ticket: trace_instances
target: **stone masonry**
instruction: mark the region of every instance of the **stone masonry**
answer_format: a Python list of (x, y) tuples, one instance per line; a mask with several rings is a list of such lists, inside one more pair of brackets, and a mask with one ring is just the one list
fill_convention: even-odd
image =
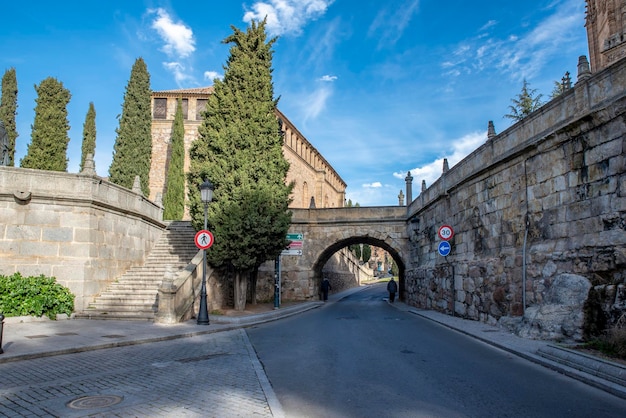
[[(528, 307), (544, 305), (562, 299), (561, 306), (575, 306), (579, 313), (583, 305), (575, 298), (556, 298), (553, 287), (583, 281), (588, 286), (576, 285), (579, 292), (594, 286), (612, 286), (617, 289), (604, 303), (609, 307), (625, 305), (624, 290), (626, 283), (626, 178), (624, 152), (626, 140), (626, 59), (581, 80), (571, 89), (500, 134), (492, 137), (465, 159), (450, 169), (411, 203), (409, 210), (409, 226), (410, 252), (405, 280), (405, 300), (413, 305), (495, 324), (501, 317), (525, 315)], [(581, 316), (577, 325), (556, 329), (540, 318), (535, 321), (526, 315), (526, 325), (535, 328), (534, 336), (552, 338), (580, 338)], [(437, 255), (437, 228), (444, 224), (452, 225), (454, 232), (451, 255), (445, 258)]]
[(8, 167), (0, 167), (0, 274), (9, 275), (18, 272), (25, 276), (45, 275), (55, 277), (59, 283), (69, 288), (75, 296), (75, 310), (80, 311), (112, 281), (131, 267), (141, 265), (166, 226), (161, 221), (162, 209), (141, 195), (106, 181), (94, 175), (86, 175)]

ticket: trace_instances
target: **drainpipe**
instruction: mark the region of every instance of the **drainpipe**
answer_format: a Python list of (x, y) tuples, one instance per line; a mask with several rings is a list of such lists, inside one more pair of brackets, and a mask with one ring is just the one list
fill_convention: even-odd
[(522, 292), (523, 316), (525, 316), (526, 300), (526, 250), (528, 231), (528, 213), (526, 216), (524, 239), (523, 246), (523, 262), (522, 269), (523, 267), (522, 274)]

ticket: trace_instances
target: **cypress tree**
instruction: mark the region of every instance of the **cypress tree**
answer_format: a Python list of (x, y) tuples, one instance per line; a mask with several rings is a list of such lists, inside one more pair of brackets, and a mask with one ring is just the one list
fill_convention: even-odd
[(171, 154), (169, 160), (166, 183), (166, 189), (163, 201), (164, 207), (164, 219), (169, 220), (181, 220), (184, 214), (185, 200), (185, 189), (184, 160), (184, 126), (182, 108), (182, 100), (179, 98), (173, 123), (171, 141)]
[(151, 100), (150, 77), (145, 63), (142, 58), (138, 58), (132, 68), (129, 82), (126, 88), (119, 125), (116, 131), (117, 135), (114, 147), (113, 159), (109, 169), (110, 181), (121, 186), (131, 189), (136, 176), (140, 176), (142, 194), (149, 196), (149, 175), (151, 160), (152, 145), (151, 128)]
[(0, 118), (3, 122), (8, 135), (9, 143), (9, 166), (15, 166), (15, 146), (18, 135), (16, 128), (17, 102), (17, 94), (18, 92), (16, 76), (16, 72), (14, 68), (10, 68), (4, 74), (2, 79), (0, 108)]
[(21, 167), (55, 171), (67, 171), (67, 149), (69, 141), (68, 132), (70, 128), (67, 116), (67, 106), (71, 97), (69, 90), (65, 89), (62, 83), (51, 77), (48, 77), (35, 87), (37, 94), (34, 123), (32, 127), (31, 142), (28, 146), (27, 153), (20, 163)]
[(88, 111), (86, 115), (85, 121), (83, 127), (83, 134), (82, 147), (80, 167), (80, 171), (82, 171), (84, 167), (85, 160), (88, 154), (95, 155), (96, 141), (96, 125), (95, 121), (96, 115), (95, 108), (93, 102), (90, 102)]
[(207, 253), (208, 260), (215, 267), (234, 272), (235, 309), (241, 310), (245, 308), (248, 281), (252, 281), (254, 295), (256, 279), (255, 273), (261, 264), (278, 256), (287, 244), (285, 237), (291, 221), (291, 212), (287, 211), (293, 185), (285, 185), (289, 165), (282, 153), (282, 138), (275, 112), (277, 101), (274, 97), (271, 73), (272, 47), (277, 38), (266, 41), (265, 21), (258, 23), (253, 21), (245, 33), (232, 26), (234, 33), (222, 42), (232, 44), (223, 81), (214, 80), (214, 92), (209, 98), (198, 138), (193, 144), (190, 153), (191, 160), (189, 178), (190, 213), (196, 226), (202, 225), (203, 211), (198, 189), (205, 177), (215, 185), (214, 201), (209, 207), (209, 221), (215, 237), (215, 243)]

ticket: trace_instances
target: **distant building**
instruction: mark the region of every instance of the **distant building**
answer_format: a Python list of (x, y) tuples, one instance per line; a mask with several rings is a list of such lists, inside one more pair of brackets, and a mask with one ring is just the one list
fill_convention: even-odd
[[(344, 207), (346, 184), (334, 169), (319, 152), (297, 129), (278, 108), (275, 112), (284, 137), (283, 152), (290, 165), (286, 182), (294, 181), (292, 208), (308, 208), (314, 203), (317, 208)], [(164, 196), (168, 161), (171, 153), (170, 146), (172, 127), (178, 99), (182, 98), (182, 105), (185, 131), (184, 138), (185, 155), (184, 168), (186, 173), (189, 169), (189, 151), (192, 143), (198, 136), (198, 129), (202, 120), (202, 113), (206, 106), (209, 97), (213, 90), (212, 86), (200, 88), (157, 91), (152, 93), (152, 155), (150, 175), (150, 199), (155, 200), (159, 194)]]
[(626, 0), (586, 0), (587, 6), (586, 25), (589, 50), (591, 71), (595, 73), (603, 69), (622, 58), (626, 57)]

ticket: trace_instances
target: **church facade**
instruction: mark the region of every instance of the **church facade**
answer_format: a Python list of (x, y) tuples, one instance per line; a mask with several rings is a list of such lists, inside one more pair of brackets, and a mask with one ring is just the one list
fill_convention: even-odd
[(597, 72), (616, 62), (622, 58), (626, 57), (626, 0), (586, 0), (587, 6), (586, 26), (587, 32), (589, 51), (589, 59), (592, 73)]
[[(347, 185), (331, 165), (320, 153), (298, 130), (280, 110), (276, 109), (276, 116), (283, 135), (283, 153), (290, 165), (286, 181), (295, 183), (292, 195), (291, 208), (308, 208), (312, 206), (319, 208), (330, 208), (343, 207), (345, 202), (345, 191)], [(158, 91), (152, 92), (152, 152), (150, 176), (150, 199), (158, 202), (165, 193), (168, 162), (171, 154), (171, 139), (173, 122), (178, 99), (182, 99), (182, 106), (185, 130), (184, 139), (185, 156), (184, 167), (186, 173), (189, 169), (189, 152), (192, 142), (198, 138), (198, 129), (202, 122), (202, 113), (206, 106), (209, 97), (213, 90), (212, 87)]]

